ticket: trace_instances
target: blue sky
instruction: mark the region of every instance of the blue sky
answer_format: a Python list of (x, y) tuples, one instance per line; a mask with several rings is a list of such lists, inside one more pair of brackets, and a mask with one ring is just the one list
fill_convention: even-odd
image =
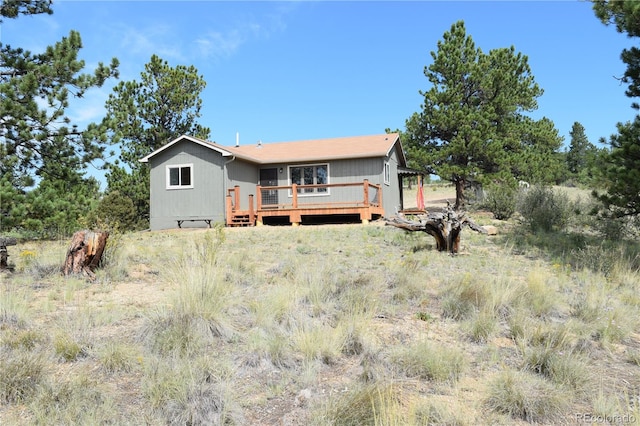
[[(267, 2), (177, 1), (85, 1), (55, 0), (52, 16), (23, 17), (1, 23), (1, 43), (40, 52), (73, 29), (80, 32), (84, 47), (79, 54), (90, 69), (100, 61), (108, 63), (113, 56), (120, 60), (120, 80), (136, 80), (154, 53), (174, 65), (194, 65), (206, 81), (200, 123), (211, 128), (211, 139), (224, 145), (233, 145), (238, 131), (241, 144), (350, 136), (383, 133), (386, 128), (404, 128), (404, 120), (419, 109), (422, 99), (418, 90), (428, 90), (429, 84), (423, 72), (444, 32), (456, 21), (463, 20), (476, 45), (484, 50), (512, 46), (527, 56), (535, 79), (545, 91), (533, 118), (550, 117), (567, 145), (572, 124), (580, 121), (593, 143), (616, 132), (616, 122), (631, 120), (635, 114), (618, 79), (626, 69), (620, 59), (621, 49), (632, 46), (634, 41), (599, 22), (587, 1), (414, 1), (400, 2), (370, 1)], [(102, 119), (104, 102), (116, 81), (92, 91), (81, 101), (73, 103), (69, 111), (74, 121), (81, 124)]]

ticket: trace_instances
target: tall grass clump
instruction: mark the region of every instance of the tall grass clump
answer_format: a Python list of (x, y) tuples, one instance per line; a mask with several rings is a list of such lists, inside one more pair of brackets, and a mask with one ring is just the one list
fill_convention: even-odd
[(103, 370), (108, 373), (117, 373), (119, 372), (128, 373), (134, 370), (138, 364), (137, 360), (142, 359), (137, 347), (129, 344), (118, 342), (108, 342), (97, 350), (97, 356)]
[(555, 422), (560, 422), (565, 415), (571, 401), (569, 396), (565, 394), (564, 390), (557, 387), (542, 377), (529, 373), (510, 370), (499, 373), (488, 385), (488, 395), (485, 401), (487, 408), (497, 413), (504, 414), (516, 419), (521, 419), (531, 423), (553, 424)]
[(82, 424), (89, 425), (122, 423), (126, 420), (123, 414), (116, 404), (107, 388), (96, 378), (85, 372), (81, 372), (63, 380), (41, 386), (29, 405), (29, 411), (33, 418), (35, 424)]
[(147, 364), (143, 384), (143, 391), (153, 410), (169, 424), (201, 425), (244, 424), (243, 418), (229, 381), (229, 368), (223, 365), (215, 365), (221, 361), (208, 358), (197, 358), (189, 363), (180, 363), (175, 360), (152, 360)]
[(558, 298), (557, 289), (550, 285), (552, 277), (550, 273), (541, 267), (536, 267), (529, 272), (526, 277), (526, 282), (524, 286), (520, 288), (520, 292), (519, 296), (521, 304), (529, 309), (535, 316), (545, 316), (551, 313), (556, 309), (558, 302)]
[(127, 246), (124, 234), (113, 230), (109, 234), (101, 261), (101, 268), (97, 274), (98, 280), (121, 281), (127, 278), (129, 274), (130, 259), (127, 255)]
[(482, 310), (486, 320), (492, 315), (497, 318), (509, 316), (517, 297), (517, 288), (509, 278), (490, 276), (482, 274), (473, 274), (467, 272), (459, 276), (454, 276), (451, 282), (442, 293), (442, 308), (444, 317), (459, 320), (466, 320), (477, 317)]
[(6, 327), (23, 327), (28, 323), (29, 319), (28, 295), (26, 291), (20, 288), (16, 285), (0, 283), (0, 330)]
[(292, 337), (295, 348), (303, 355), (304, 359), (308, 361), (319, 360), (328, 365), (333, 364), (340, 355), (345, 342), (345, 332), (340, 328), (335, 328), (328, 325), (316, 323), (309, 321), (293, 327), (293, 333)]
[(47, 379), (47, 362), (42, 354), (23, 350), (15, 351), (0, 351), (0, 401), (4, 403), (23, 403), (33, 396), (37, 390)]
[(448, 381), (455, 382), (460, 378), (466, 366), (466, 360), (462, 351), (459, 348), (436, 345), (427, 341), (421, 341), (402, 347), (393, 352), (391, 356), (392, 363), (396, 365), (401, 372), (408, 377), (415, 377), (428, 380), (439, 381)]
[(84, 357), (88, 355), (88, 349), (86, 345), (82, 343), (66, 332), (60, 331), (53, 337), (53, 344), (56, 355), (66, 362), (71, 362), (76, 360), (81, 357)]
[(190, 356), (197, 353), (204, 347), (209, 340), (209, 332), (199, 325), (193, 317), (186, 315), (176, 313), (172, 309), (164, 307), (159, 307), (147, 315), (142, 331), (142, 339), (146, 344), (146, 346), (154, 352), (162, 356), (176, 355), (181, 356)]
[(408, 424), (407, 407), (408, 402), (399, 384), (384, 382), (374, 382), (376, 383), (364, 384), (359, 386), (349, 392), (331, 400), (323, 411), (314, 416), (314, 425), (354, 426), (367, 425), (380, 426)]
[(522, 195), (517, 209), (526, 228), (533, 232), (545, 232), (560, 231), (565, 229), (568, 223), (572, 211), (571, 203), (565, 192), (557, 192), (549, 187), (535, 185)]
[(411, 408), (413, 408), (409, 415), (410, 421), (406, 424), (419, 425), (432, 425), (455, 426), (460, 426), (473, 425), (473, 415), (468, 413), (467, 407), (461, 402), (452, 403), (451, 401), (442, 401), (430, 400), (426, 402)]
[(468, 320), (464, 325), (464, 329), (472, 341), (476, 343), (484, 343), (488, 341), (498, 328), (499, 322), (497, 317), (493, 311), (485, 308), (480, 311), (473, 317)]
[(468, 319), (482, 307), (486, 304), (490, 297), (490, 290), (487, 282), (480, 279), (470, 273), (466, 273), (454, 281), (444, 292), (442, 306), (444, 317), (460, 320)]
[[(225, 239), (223, 228), (216, 227), (206, 232), (202, 238), (195, 241), (191, 247), (186, 249), (176, 264), (172, 265), (166, 272), (166, 277), (175, 289), (174, 295), (171, 301), (173, 315), (181, 321), (205, 327), (216, 337), (230, 338), (233, 333), (233, 325), (227, 310), (236, 302), (236, 285), (225, 278), (224, 268), (217, 263), (218, 252)], [(169, 320), (170, 316), (164, 319)]]

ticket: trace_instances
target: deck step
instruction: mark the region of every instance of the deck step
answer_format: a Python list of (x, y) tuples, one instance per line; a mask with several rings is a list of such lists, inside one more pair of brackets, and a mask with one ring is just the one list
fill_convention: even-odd
[(244, 215), (236, 215), (232, 216), (231, 222), (231, 226), (253, 226), (254, 224), (248, 214)]

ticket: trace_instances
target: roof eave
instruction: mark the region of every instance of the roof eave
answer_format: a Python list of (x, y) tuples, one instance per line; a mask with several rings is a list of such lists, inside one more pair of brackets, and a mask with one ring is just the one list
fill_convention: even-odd
[(207, 148), (218, 152), (224, 157), (234, 156), (234, 154), (220, 146), (212, 142), (207, 141), (194, 137), (186, 135), (181, 135), (163, 146), (144, 157), (138, 160), (138, 161), (142, 163), (146, 163), (153, 157), (181, 141), (185, 139), (200, 145)]

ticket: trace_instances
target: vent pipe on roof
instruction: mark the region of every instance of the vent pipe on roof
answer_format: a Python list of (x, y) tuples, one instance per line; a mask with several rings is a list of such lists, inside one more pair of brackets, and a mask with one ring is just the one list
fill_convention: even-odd
[(234, 146), (239, 147), (239, 132), (237, 132), (236, 135), (236, 145)]
[(263, 141), (259, 140), (257, 145), (260, 149), (262, 146), (262, 142)]

